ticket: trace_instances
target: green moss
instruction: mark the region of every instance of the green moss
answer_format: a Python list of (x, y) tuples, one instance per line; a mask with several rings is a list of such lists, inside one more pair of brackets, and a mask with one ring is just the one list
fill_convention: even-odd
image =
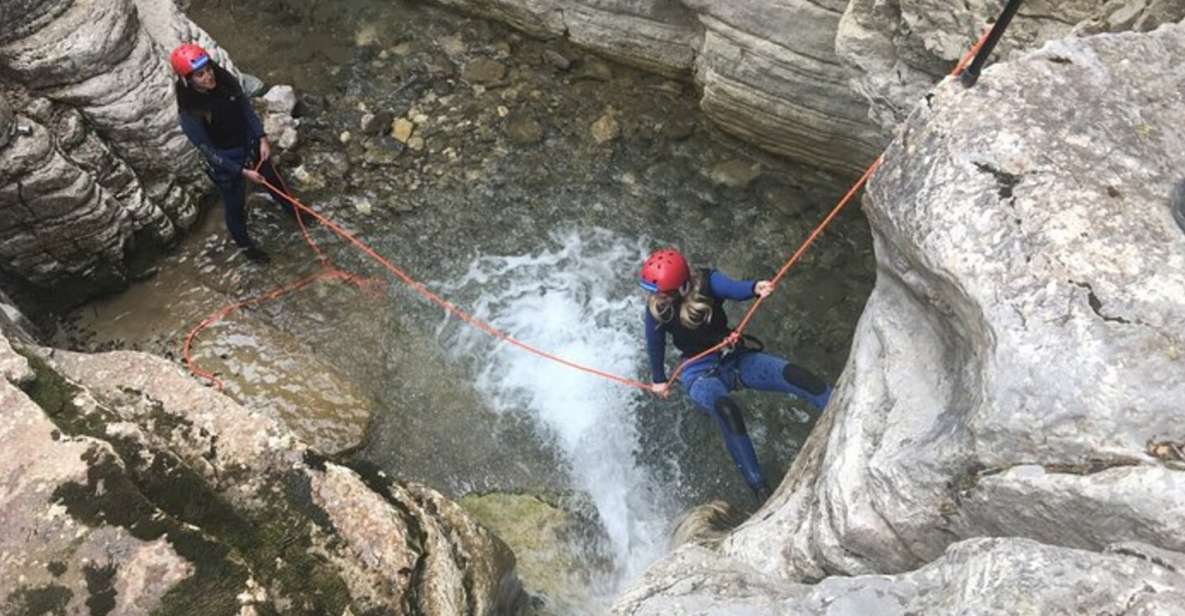
[[(283, 493), (262, 514), (245, 517), (206, 484), (203, 478), (168, 451), (156, 450), (145, 456), (140, 441), (107, 435), (103, 425), (119, 417), (100, 408), (98, 412), (84, 413), (72, 402), (80, 391), (35, 354), (23, 353), (38, 377), (24, 388), (66, 435), (86, 435), (109, 442), (123, 461), (152, 460), (150, 465), (130, 463), (126, 467), (97, 448), (85, 456), (89, 466), (87, 482), (59, 485), (53, 496), (72, 516), (90, 526), (111, 525), (126, 527), (133, 536), (149, 542), (165, 535), (179, 555), (195, 565), (195, 574), (170, 589), (157, 613), (173, 615), (238, 613), (237, 596), (252, 575), (271, 590), (293, 601), (288, 613), (343, 614), (352, 602), (347, 585), (330, 563), (313, 553), (309, 519), (330, 534), (334, 531), (327, 515), (312, 501), (307, 475), (293, 471), (277, 485), (264, 485), (261, 494)], [(161, 437), (176, 429), (191, 429), (193, 424), (155, 407), (148, 414), (154, 428)], [(109, 602), (98, 592), (91, 610), (100, 613)], [(125, 388), (125, 395), (143, 395)], [(265, 613), (273, 608), (256, 605)]]
[(113, 585), (113, 580), (118, 569), (116, 565), (112, 564), (107, 566), (97, 567), (88, 566), (83, 568), (83, 572), (89, 596), (86, 602), (92, 616), (107, 616), (115, 607), (116, 603), (115, 599), (116, 591)]
[(44, 615), (61, 616), (66, 616), (68, 606), (73, 594), (68, 588), (55, 584), (50, 584), (45, 586), (33, 588), (25, 587), (20, 588), (8, 595), (5, 599), (3, 606), (3, 614), (14, 616), (40, 616)]

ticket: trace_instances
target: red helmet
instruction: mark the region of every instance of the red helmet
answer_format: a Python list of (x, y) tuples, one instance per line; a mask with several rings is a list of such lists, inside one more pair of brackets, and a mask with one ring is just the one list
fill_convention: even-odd
[(173, 69), (180, 77), (187, 77), (193, 72), (205, 66), (210, 60), (209, 54), (201, 47), (192, 43), (186, 43), (178, 46), (171, 52), (170, 61)]
[(653, 293), (665, 293), (679, 289), (689, 278), (690, 272), (688, 264), (682, 255), (675, 249), (668, 248), (653, 252), (643, 264), (640, 274), (640, 283), (642, 288)]

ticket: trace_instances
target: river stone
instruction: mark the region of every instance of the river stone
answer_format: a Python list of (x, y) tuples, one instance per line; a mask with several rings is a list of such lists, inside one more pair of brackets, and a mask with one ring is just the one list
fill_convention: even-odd
[(912, 113), (868, 187), (863, 205), (874, 234), (878, 279), (855, 334), (851, 356), (830, 406), (762, 515), (723, 542), (725, 553), (765, 573), (789, 579), (819, 578), (827, 574), (892, 573), (914, 569), (938, 557), (953, 541), (974, 536), (1014, 535), (1085, 550), (1098, 550), (1115, 541), (1134, 541), (1185, 552), (1185, 471), (1148, 451), (1151, 443), (1185, 444), (1185, 334), (1185, 240), (1165, 205), (1185, 163), (1185, 126), (1180, 121), (1185, 24), (1141, 34), (1110, 34), (1049, 42), (1038, 52), (988, 69), (973, 90), (949, 80)]
[(509, 137), (513, 142), (523, 145), (529, 145), (538, 143), (542, 141), (544, 136), (544, 129), (539, 123), (529, 116), (520, 113), (515, 115), (509, 119), (506, 126), (506, 130)]
[(401, 143), (407, 143), (411, 136), (415, 128), (415, 124), (411, 121), (405, 118), (396, 118), (391, 125), (391, 136)]
[(567, 57), (560, 53), (551, 49), (547, 49), (542, 52), (542, 59), (552, 66), (562, 71), (566, 71), (571, 68), (572, 62)]
[(612, 614), (638, 616), (741, 614), (757, 616), (791, 614), (811, 616), (847, 616), (929, 614), (1185, 614), (1185, 574), (1170, 560), (1164, 560), (1138, 546), (1125, 545), (1104, 553), (1045, 545), (1024, 538), (979, 538), (951, 545), (938, 559), (915, 571), (894, 575), (834, 576), (808, 586), (763, 574), (696, 544), (685, 546), (647, 571), (639, 581), (617, 599)]
[(294, 90), (291, 85), (277, 85), (269, 89), (262, 99), (265, 104), (267, 112), (278, 114), (286, 114), (290, 115), (296, 107), (296, 98)]
[(462, 79), (468, 82), (478, 84), (490, 84), (500, 82), (505, 78), (507, 71), (506, 67), (499, 62), (488, 58), (477, 58), (466, 65), (462, 72)]
[(553, 613), (568, 613), (555, 608), (563, 606), (575, 607), (589, 598), (580, 595), (586, 585), (585, 578), (594, 564), (578, 556), (577, 547), (572, 545), (572, 538), (582, 536), (584, 532), (576, 518), (567, 512), (533, 495), (492, 493), (481, 495), (470, 495), (461, 499), (459, 505), (471, 515), (503, 538), (518, 557), (517, 570), (524, 586), (532, 595), (544, 595)]
[(612, 113), (606, 113), (593, 123), (590, 129), (590, 133), (594, 141), (600, 145), (618, 139), (621, 134), (621, 126)]
[(707, 175), (714, 183), (732, 188), (742, 189), (746, 188), (757, 178), (761, 175), (761, 168), (760, 164), (749, 161), (737, 159), (729, 159), (715, 164), (709, 171)]

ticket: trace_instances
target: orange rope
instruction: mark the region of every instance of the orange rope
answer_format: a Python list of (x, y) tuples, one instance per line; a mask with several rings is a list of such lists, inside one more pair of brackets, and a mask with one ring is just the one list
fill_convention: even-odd
[[(322, 266), (322, 270), (260, 296), (225, 307), (207, 317), (189, 332), (184, 343), (183, 356), (186, 367), (195, 375), (209, 379), (222, 390), (222, 383), (214, 374), (200, 370), (190, 358), (192, 343), (201, 331), (243, 307), (269, 301), (323, 279), (341, 279), (363, 287), (358, 277), (331, 267), (329, 260), (312, 239), (299, 213), (305, 213), (384, 267), (420, 295), (459, 319), (497, 339), (554, 362), (628, 386), (651, 392), (650, 384), (596, 369), (555, 355), (518, 340), (466, 312), (432, 292), (363, 242), (327, 218), (314, 211), (289, 194), (286, 186), (279, 188), (264, 180), (264, 185), (287, 200), (298, 211), (297, 219), (304, 238), (316, 254)], [(794, 253), (780, 268), (771, 282), (770, 294), (792, 267), (867, 182), (882, 162), (883, 155), (877, 158), (822, 221), (817, 225)], [(668, 383), (673, 382), (688, 364), (723, 349), (735, 346), (765, 297), (761, 296), (752, 304), (738, 325), (724, 341), (680, 363), (668, 379)], [(991, 28), (987, 28), (979, 39), (952, 70), (952, 77), (961, 73), (986, 40)]]

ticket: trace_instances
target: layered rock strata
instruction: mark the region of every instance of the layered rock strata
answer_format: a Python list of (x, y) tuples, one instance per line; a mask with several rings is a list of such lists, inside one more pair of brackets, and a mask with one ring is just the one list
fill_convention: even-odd
[(378, 472), (344, 467), (310, 450), (267, 413), (249, 411), (188, 378), (170, 363), (147, 355), (124, 352), (93, 356), (45, 350), (19, 355), (0, 337), (0, 398), (6, 411), (0, 427), (9, 454), (0, 461), (0, 510), (3, 516), (0, 600), (4, 613), (75, 613), (101, 606), (122, 613), (440, 613), (495, 614), (515, 611), (522, 599), (510, 550), (453, 504), (426, 487), (392, 481)]
[[(6, 77), (0, 83), (0, 274), (14, 286), (41, 298), (68, 305), (123, 284), (133, 274), (127, 262), (133, 248), (165, 244), (196, 218), (195, 186), (201, 179), (200, 164), (178, 128), (167, 53), (180, 40), (194, 40), (210, 45), (209, 37), (185, 18), (172, 3), (143, 3), (148, 9), (142, 14), (131, 0), (76, 2), (69, 0), (33, 0), (0, 5), (0, 68)], [(67, 285), (71, 294), (51, 293)]]
[(867, 118), (867, 104), (847, 87), (849, 75), (835, 54), (834, 36), (847, 3), (837, 0), (814, 2), (803, 0), (742, 0), (726, 2), (699, 0), (648, 0), (641, 2), (610, 0), (439, 0), (439, 3), (504, 21), (538, 36), (560, 36), (619, 61), (672, 76), (692, 77), (702, 88), (701, 106), (706, 114), (723, 129), (772, 152), (838, 173), (859, 174), (883, 144), (883, 138)]

